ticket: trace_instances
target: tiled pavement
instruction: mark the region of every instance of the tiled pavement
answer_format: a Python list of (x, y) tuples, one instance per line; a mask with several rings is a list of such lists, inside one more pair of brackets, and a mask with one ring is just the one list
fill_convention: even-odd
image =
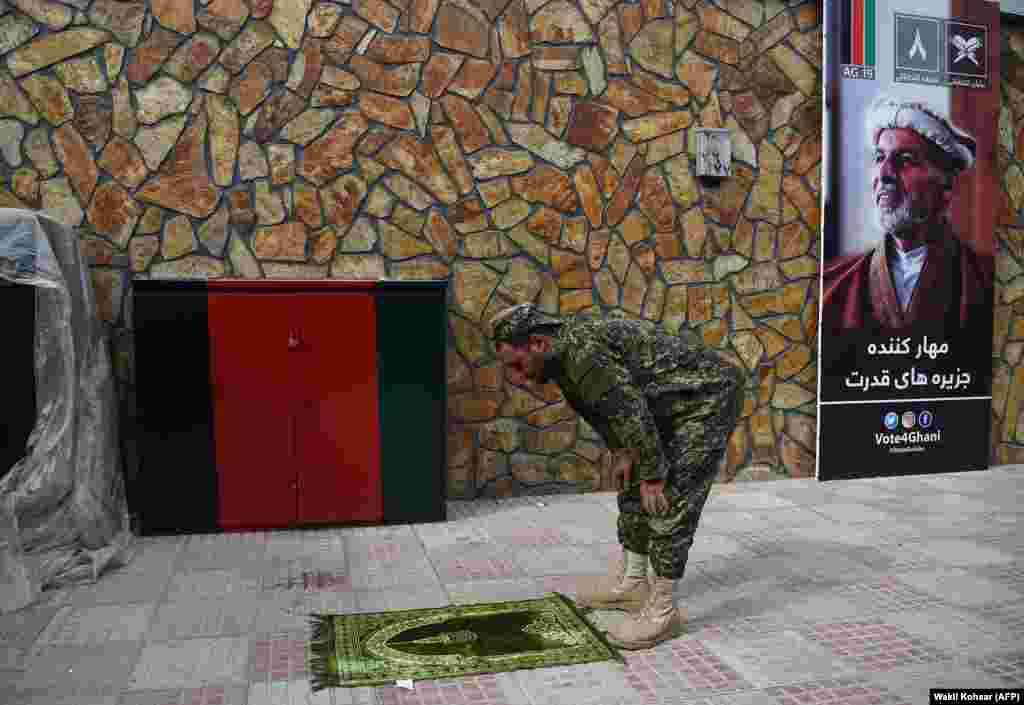
[[(305, 665), (307, 613), (373, 611), (536, 597), (554, 589), (571, 595), (576, 576), (602, 572), (616, 552), (614, 494), (566, 495), (450, 503), (449, 521), (439, 524), (140, 539), (136, 559), (94, 584), (47, 594), (43, 603), (0, 618), (0, 703), (7, 705), (290, 705), (327, 703), (373, 705), (638, 705), (646, 703), (724, 705), (890, 705), (926, 703), (928, 688), (1024, 686), (1024, 492), (1024, 465), (979, 472), (827, 483), (800, 480), (718, 487), (708, 502), (678, 597), (688, 619), (687, 634), (648, 651), (624, 652), (627, 662), (551, 668), (415, 684), (411, 691), (392, 686), (310, 692)], [(607, 625), (623, 615), (604, 611), (593, 615), (594, 624)]]

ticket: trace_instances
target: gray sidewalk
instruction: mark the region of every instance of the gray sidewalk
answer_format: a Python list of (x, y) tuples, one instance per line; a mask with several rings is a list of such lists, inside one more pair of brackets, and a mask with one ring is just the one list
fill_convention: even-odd
[[(0, 703), (111, 705), (278, 705), (308, 703), (395, 705), (635, 705), (643, 703), (700, 703), (708, 705), (926, 704), (929, 687), (1024, 685), (1024, 489), (1024, 466), (1007, 466), (983, 472), (823, 483), (807, 480), (748, 483), (716, 488), (706, 508), (678, 598), (689, 620), (686, 635), (647, 651), (625, 653), (627, 665), (605, 663), (416, 683), (412, 692), (391, 686), (310, 693), (305, 668), (306, 613), (372, 611), (532, 597), (554, 590), (572, 595), (575, 576), (603, 573), (616, 553), (614, 493), (450, 503), (450, 521), (427, 525), (145, 538), (133, 563), (96, 583), (47, 595), (46, 603), (0, 618)], [(623, 618), (619, 613), (596, 613), (596, 624)]]

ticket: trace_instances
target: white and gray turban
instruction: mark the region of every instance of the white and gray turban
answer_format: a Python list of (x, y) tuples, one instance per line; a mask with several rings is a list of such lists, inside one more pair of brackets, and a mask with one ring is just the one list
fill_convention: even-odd
[(899, 101), (883, 96), (873, 104), (868, 113), (866, 122), (868, 142), (872, 150), (876, 145), (880, 132), (886, 129), (906, 128), (914, 131), (934, 145), (949, 157), (953, 172), (969, 169), (975, 164), (976, 142), (973, 137), (950, 123), (948, 119), (925, 103), (909, 101)]

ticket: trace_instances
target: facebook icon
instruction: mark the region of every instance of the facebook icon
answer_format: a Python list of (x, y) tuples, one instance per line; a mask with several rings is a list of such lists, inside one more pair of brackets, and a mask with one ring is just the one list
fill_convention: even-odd
[(934, 419), (932, 413), (926, 410), (925, 411), (921, 411), (918, 417), (918, 422), (921, 428), (925, 429), (929, 428), (932, 424)]

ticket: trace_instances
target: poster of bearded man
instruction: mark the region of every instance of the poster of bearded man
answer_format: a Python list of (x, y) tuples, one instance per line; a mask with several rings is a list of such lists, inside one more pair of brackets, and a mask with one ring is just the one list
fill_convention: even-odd
[(827, 32), (824, 143), (819, 352), (818, 478), (823, 480), (987, 469), (991, 396), (995, 225), (1001, 200), (996, 158), (999, 111), (999, 4), (984, 1), (830, 0), (825, 3)]

